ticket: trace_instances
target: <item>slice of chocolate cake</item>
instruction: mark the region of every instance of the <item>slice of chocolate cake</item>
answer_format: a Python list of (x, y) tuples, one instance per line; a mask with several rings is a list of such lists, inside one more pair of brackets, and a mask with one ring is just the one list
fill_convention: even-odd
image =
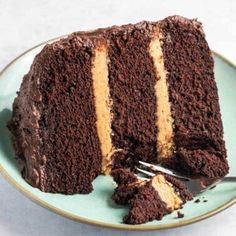
[(195, 20), (191, 20), (178, 16), (173, 16), (157, 22), (147, 22), (86, 32), (78, 32), (45, 46), (41, 52), (36, 56), (28, 74), (24, 78), (19, 92), (13, 106), (12, 118), (8, 126), (12, 134), (16, 157), (21, 167), (23, 177), (32, 185), (44, 191), (69, 194), (78, 193), (89, 193), (92, 189), (92, 181), (98, 175), (119, 167), (133, 167), (138, 160), (154, 163), (161, 163), (188, 174), (219, 178), (227, 174), (228, 168), (217, 90), (213, 69), (213, 60), (200, 23)]
[(192, 194), (188, 190), (184, 184), (180, 181), (172, 177), (164, 175), (161, 172), (149, 180), (141, 180), (137, 178), (134, 174), (126, 170), (122, 169), (117, 169), (111, 172), (111, 173), (118, 186), (115, 190), (112, 197), (114, 201), (118, 204), (125, 205), (129, 205), (129, 211), (127, 215), (123, 219), (124, 223), (131, 224), (139, 224), (154, 220), (161, 220), (163, 216), (170, 213), (175, 210), (182, 208), (182, 205), (193, 198)]

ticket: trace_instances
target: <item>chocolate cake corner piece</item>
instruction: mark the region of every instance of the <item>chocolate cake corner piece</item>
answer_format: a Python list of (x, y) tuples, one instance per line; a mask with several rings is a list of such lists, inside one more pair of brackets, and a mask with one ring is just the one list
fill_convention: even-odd
[(140, 224), (145, 223), (149, 221), (156, 220), (160, 220), (164, 217), (163, 216), (171, 212), (170, 211), (167, 207), (166, 203), (161, 200), (158, 194), (155, 190), (151, 185), (147, 184), (139, 187), (136, 194), (134, 196), (129, 202), (130, 208), (129, 212), (123, 219), (124, 223), (131, 224)]
[[(127, 181), (126, 177), (133, 173), (131, 173), (126, 170), (117, 170), (113, 172), (118, 180), (117, 182), (119, 183), (113, 194), (112, 198), (117, 204), (124, 205), (128, 205), (129, 209), (128, 213), (123, 219), (124, 223), (131, 224), (139, 224), (154, 220), (161, 220), (163, 216), (177, 209), (183, 208), (181, 206), (188, 201), (193, 199), (192, 193), (187, 189), (186, 185), (179, 180), (173, 177), (159, 173), (149, 180), (143, 180), (135, 179), (132, 181)], [(126, 181), (121, 182), (120, 177), (125, 175), (125, 177), (121, 177)]]
[(201, 175), (207, 177), (216, 177), (220, 178), (227, 174), (229, 169), (226, 157), (226, 153), (225, 144), (223, 140), (223, 128), (220, 110), (218, 92), (214, 75), (214, 62), (201, 25), (197, 20), (192, 20), (179, 16), (173, 16), (165, 18), (160, 24), (161, 32), (163, 36), (162, 41), (162, 48), (165, 67), (167, 71), (167, 80), (169, 91), (169, 99), (171, 106), (171, 112), (173, 120), (174, 138), (174, 142), (176, 150), (176, 159), (175, 168), (196, 175)]
[[(118, 181), (119, 183), (113, 194), (112, 198), (117, 204), (124, 205), (129, 205), (129, 211), (127, 215), (123, 219), (124, 223), (131, 224), (139, 224), (154, 220), (161, 220), (163, 216), (171, 212), (173, 210), (167, 206), (167, 203), (163, 201), (157, 190), (152, 186), (152, 180), (148, 181), (140, 180), (136, 180), (124, 183), (121, 183), (121, 181)], [(123, 174), (120, 170), (116, 170), (115, 173), (116, 175), (119, 171)], [(187, 198), (185, 196), (185, 201)]]

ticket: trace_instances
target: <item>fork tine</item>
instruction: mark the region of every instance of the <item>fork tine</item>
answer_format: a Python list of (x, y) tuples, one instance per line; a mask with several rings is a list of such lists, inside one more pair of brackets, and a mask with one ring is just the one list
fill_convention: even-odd
[(139, 175), (135, 174), (138, 179), (142, 181), (149, 181), (150, 179), (151, 178), (141, 177)]
[[(151, 164), (145, 162), (139, 161), (140, 164), (149, 168), (150, 168), (150, 171), (147, 170), (146, 170), (139, 168), (136, 166), (136, 170), (140, 173), (144, 174), (148, 177), (155, 177), (153, 176), (157, 175), (152, 172), (151, 171), (159, 171), (161, 172), (178, 178), (184, 182), (190, 192), (195, 196), (198, 194), (202, 192), (204, 192), (212, 187), (212, 186), (217, 184), (222, 181), (222, 179), (214, 181), (210, 183), (208, 178), (207, 181), (207, 182), (200, 178), (190, 178), (177, 174), (173, 171), (172, 173), (172, 171), (160, 166)], [(234, 181), (236, 180), (236, 176), (234, 177), (228, 177), (229, 181)], [(144, 178), (137, 175), (138, 178), (142, 178), (146, 180), (149, 180), (146, 178)]]
[(170, 170), (164, 167), (157, 165), (150, 164), (142, 161), (139, 161), (140, 164), (144, 166), (148, 167), (153, 170), (155, 171), (159, 171), (169, 175), (175, 177), (182, 179), (186, 181), (191, 180), (188, 177), (177, 174)]
[(153, 177), (155, 176), (155, 174), (145, 170), (141, 169), (137, 167), (136, 168), (137, 170), (142, 173), (148, 176)]
[(172, 175), (173, 173), (173, 172), (163, 167), (151, 164), (141, 161), (138, 162), (144, 166), (148, 167), (154, 170), (163, 172), (164, 173)]

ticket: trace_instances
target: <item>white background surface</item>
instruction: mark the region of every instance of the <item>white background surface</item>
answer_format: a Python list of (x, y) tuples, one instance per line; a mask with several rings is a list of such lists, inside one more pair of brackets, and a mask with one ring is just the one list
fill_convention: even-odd
[[(117, 1), (113, 0), (91, 0), (87, 1), (71, 0), (64, 1), (54, 0), (43, 0), (39, 1), (29, 0), (0, 0), (0, 71), (7, 64), (22, 52), (46, 40), (78, 30), (90, 29), (109, 26), (115, 24), (133, 23), (142, 20), (157, 20), (165, 17), (169, 15), (178, 14), (192, 18), (198, 18), (203, 23), (207, 38), (211, 48), (222, 54), (235, 63), (236, 63), (236, 1), (230, 0), (219, 1), (201, 0), (148, 0), (121, 0)], [(192, 236), (203, 235), (222, 235), (226, 236), (231, 235), (235, 235), (236, 229), (236, 205), (211, 218), (195, 224), (175, 229), (161, 231), (145, 232), (133, 232), (104, 229), (78, 223), (61, 217), (33, 203), (21, 194), (11, 186), (0, 176), (0, 236), (16, 236), (20, 235), (25, 236), (48, 235), (52, 236), (77, 235), (129, 235), (142, 235), (149, 236), (160, 235), (177, 236), (188, 235)]]

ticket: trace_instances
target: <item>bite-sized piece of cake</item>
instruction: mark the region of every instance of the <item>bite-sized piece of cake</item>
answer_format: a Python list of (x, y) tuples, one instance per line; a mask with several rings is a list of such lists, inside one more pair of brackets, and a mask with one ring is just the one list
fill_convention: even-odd
[(111, 172), (111, 173), (118, 186), (115, 190), (112, 199), (118, 204), (125, 205), (129, 205), (129, 211), (127, 215), (123, 219), (124, 223), (131, 224), (139, 224), (154, 220), (161, 220), (163, 216), (175, 210), (182, 208), (182, 205), (187, 202), (185, 201), (192, 200), (193, 197), (186, 187), (181, 181), (169, 176), (160, 173), (156, 175), (150, 180), (142, 180), (137, 178), (135, 174), (124, 169), (117, 169)]
[(12, 117), (8, 126), (12, 134), (16, 158), (20, 164), (23, 177), (32, 185), (46, 192), (55, 192), (68, 194), (79, 193), (89, 193), (92, 189), (92, 182), (100, 173), (108, 173), (112, 169), (120, 167), (134, 167), (138, 160), (154, 163), (161, 163), (188, 174), (219, 178), (227, 174), (228, 168), (216, 83), (214, 77), (212, 56), (200, 23), (195, 20), (191, 20), (178, 16), (173, 16), (157, 22), (143, 22), (132, 25), (119, 26), (87, 32), (77, 32), (57, 41), (46, 45), (35, 58), (28, 74), (24, 76), (20, 90), (14, 102)]

